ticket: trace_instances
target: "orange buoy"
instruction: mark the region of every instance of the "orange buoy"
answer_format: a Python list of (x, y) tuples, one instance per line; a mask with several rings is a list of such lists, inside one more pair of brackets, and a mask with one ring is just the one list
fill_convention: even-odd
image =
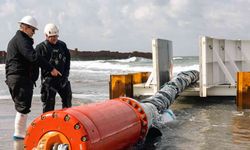
[(137, 101), (129, 98), (118, 98), (116, 99), (110, 100), (99, 103), (95, 103), (86, 105), (78, 106), (70, 108), (48, 112), (35, 119), (28, 128), (24, 143), (26, 150), (32, 150), (33, 148), (42, 149), (51, 149), (56, 144), (67, 144), (70, 150), (86, 149), (90, 150), (109, 149), (123, 149), (133, 145), (144, 138), (148, 130), (147, 121), (147, 117), (143, 109)]

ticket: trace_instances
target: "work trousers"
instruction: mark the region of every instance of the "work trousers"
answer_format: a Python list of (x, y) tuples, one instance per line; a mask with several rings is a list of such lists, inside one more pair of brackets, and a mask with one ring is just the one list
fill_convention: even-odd
[[(47, 82), (46, 79), (44, 83), (42, 83), (41, 94), (41, 99), (43, 103), (43, 113), (45, 112), (54, 110), (55, 106), (55, 101), (56, 93), (58, 93), (60, 95), (62, 104), (62, 108), (67, 108), (72, 106), (72, 102), (71, 104), (72, 98), (72, 93), (71, 88), (70, 81), (66, 80), (55, 82), (50, 82), (52, 81)], [(65, 83), (60, 83), (63, 82)]]
[(17, 112), (24, 114), (26, 114), (30, 112), (31, 105), (33, 93), (33, 84), (32, 80), (27, 77), (18, 75), (10, 75), (7, 77), (6, 84), (8, 85), (9, 91), (13, 100), (15, 104), (15, 108)]

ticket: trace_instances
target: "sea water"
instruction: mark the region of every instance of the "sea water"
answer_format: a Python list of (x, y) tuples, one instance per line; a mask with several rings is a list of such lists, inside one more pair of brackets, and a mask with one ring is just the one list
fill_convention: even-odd
[[(82, 61), (71, 61), (71, 66), (69, 79), (72, 87), (73, 97), (77, 99), (82, 100), (81, 102), (85, 103), (98, 101), (110, 98), (109, 97), (109, 80), (111, 74), (123, 74), (140, 72), (144, 71), (152, 72), (152, 61), (149, 59), (134, 57), (132, 57), (128, 59), (112, 60), (104, 60)], [(173, 69), (175, 74), (179, 72), (193, 69), (197, 70), (199, 69), (198, 64), (198, 57), (175, 57), (174, 60), (174, 67)], [(10, 98), (9, 92), (7, 87), (5, 83), (5, 71), (4, 69), (5, 65), (1, 63), (0, 68), (0, 99)], [(40, 78), (36, 83), (38, 85), (34, 89), (34, 97), (38, 97), (40, 94)]]
[[(167, 123), (161, 130), (163, 135), (154, 139), (149, 140), (140, 148), (135, 147), (134, 149), (161, 150), (184, 150), (188, 149), (197, 150), (202, 150), (241, 149), (245, 150), (250, 149), (250, 112), (246, 111), (237, 111), (235, 104), (235, 97), (211, 97), (207, 98), (193, 97), (178, 97), (170, 107), (176, 118), (176, 120)], [(73, 100), (75, 105), (82, 103), (84, 104), (103, 101), (109, 99), (109, 80), (111, 74), (123, 74), (148, 71), (152, 71), (152, 61), (149, 59), (134, 57), (128, 59), (112, 60), (75, 61), (71, 61), (71, 67), (69, 79), (71, 83), (73, 95)], [(199, 70), (199, 66), (198, 57), (193, 56), (191, 57), (174, 57), (174, 66), (173, 71), (174, 75), (182, 71), (193, 70)], [(3, 109), (4, 104), (10, 101), (11, 98), (7, 87), (5, 83), (5, 76), (4, 63), (0, 67), (0, 101)], [(7, 127), (4, 123), (0, 123), (0, 141), (1, 139), (0, 145), (5, 149), (11, 148), (11, 139), (6, 139), (6, 137), (10, 137), (12, 127)], [(34, 98), (33, 103), (39, 103), (40, 91), (40, 80), (37, 81), (37, 86), (34, 90)], [(2, 119), (13, 117), (13, 114), (8, 114), (11, 110), (2, 112), (1, 116)], [(31, 116), (30, 119), (33, 119), (37, 116)], [(42, 111), (40, 110), (31, 110), (34, 111)], [(61, 102), (58, 100), (57, 104)], [(11, 131), (5, 131), (5, 129)]]

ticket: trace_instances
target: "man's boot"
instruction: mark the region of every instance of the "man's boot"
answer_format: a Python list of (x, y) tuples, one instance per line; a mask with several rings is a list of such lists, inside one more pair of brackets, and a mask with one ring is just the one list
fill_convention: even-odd
[(27, 114), (23, 114), (18, 112), (16, 113), (15, 124), (15, 129), (13, 137), (14, 141), (14, 150), (23, 150), (24, 148), (24, 139), (26, 132), (26, 124), (28, 115)]

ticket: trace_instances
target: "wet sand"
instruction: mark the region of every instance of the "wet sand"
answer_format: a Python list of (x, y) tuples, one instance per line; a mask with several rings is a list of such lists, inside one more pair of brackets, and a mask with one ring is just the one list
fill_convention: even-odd
[[(15, 110), (13, 101), (9, 99), (0, 99), (0, 141), (0, 150), (12, 150), (13, 148), (13, 138), (12, 138), (14, 131), (14, 123), (16, 111)], [(28, 119), (27, 126), (37, 117), (42, 113), (42, 104), (39, 99), (38, 97), (36, 98), (34, 98), (32, 104), (31, 111), (28, 116)], [(60, 109), (61, 108), (61, 104), (59, 100), (57, 100), (56, 105), (56, 109)], [(75, 100), (73, 105), (79, 105), (79, 102)]]
[(249, 126), (250, 119), (250, 110), (238, 111), (235, 102), (235, 97), (210, 97), (206, 98), (194, 97), (179, 97), (171, 107), (177, 118), (175, 121), (169, 123), (164, 126), (162, 130), (163, 136), (153, 141), (147, 146), (148, 150), (185, 150), (189, 149), (196, 150), (211, 150), (209, 149), (218, 150), (250, 150), (250, 124)]

